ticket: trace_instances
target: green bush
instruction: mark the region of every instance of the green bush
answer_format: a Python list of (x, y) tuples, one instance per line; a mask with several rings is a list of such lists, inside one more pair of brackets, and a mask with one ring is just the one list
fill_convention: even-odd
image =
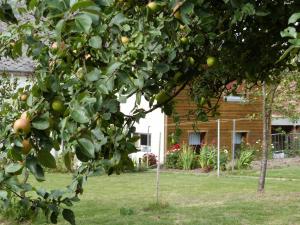
[(188, 170), (192, 169), (192, 165), (195, 155), (195, 154), (194, 150), (187, 145), (183, 145), (181, 150), (179, 154), (179, 159), (182, 165), (182, 167), (184, 170)]
[[(223, 151), (221, 151), (220, 154), (220, 170), (224, 171), (226, 170), (226, 166), (228, 162), (228, 154)], [(216, 159), (215, 168), (216, 170), (217, 168), (217, 161)]]
[(201, 148), (199, 159), (199, 163), (201, 167), (202, 168), (206, 171), (209, 171), (213, 169), (216, 162), (216, 151), (214, 147), (212, 146), (205, 146)]
[[(200, 166), (207, 172), (213, 169), (217, 169), (217, 162), (218, 164), (217, 155), (217, 149), (213, 146), (203, 146), (200, 152), (199, 161)], [(220, 169), (224, 171), (225, 169), (226, 171), (226, 167), (228, 160), (228, 154), (224, 151), (220, 151)]]
[(200, 168), (199, 159), (200, 155), (196, 155), (195, 153), (192, 164), (192, 169)]
[[(235, 156), (237, 156), (234, 158), (239, 159), (241, 156), (242, 152), (248, 151), (252, 151), (253, 153), (254, 160), (255, 159), (260, 159), (261, 157), (261, 153), (262, 151), (260, 142), (257, 142), (257, 144), (251, 145), (248, 143), (242, 143), (239, 150), (238, 155), (236, 152)], [(269, 153), (271, 152), (270, 150)]]
[(179, 159), (180, 151), (175, 151), (177, 152), (171, 152), (166, 155), (166, 158), (165, 167), (171, 169), (182, 169), (182, 165), (180, 160)]
[(240, 156), (236, 163), (237, 170), (238, 169), (247, 169), (251, 167), (251, 164), (255, 157), (254, 151), (244, 151), (242, 152), (241, 152)]

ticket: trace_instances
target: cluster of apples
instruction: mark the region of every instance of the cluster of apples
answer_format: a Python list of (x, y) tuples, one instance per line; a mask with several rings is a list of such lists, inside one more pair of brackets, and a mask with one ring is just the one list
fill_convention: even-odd
[[(160, 5), (155, 1), (151, 1), (146, 5), (148, 6), (146, 6), (148, 10), (152, 13), (154, 13), (158, 11), (160, 7)], [(180, 7), (179, 5), (175, 7), (174, 10), (173, 16), (177, 19), (180, 20), (182, 19), (181, 15), (180, 10), (177, 9)], [(122, 44), (126, 45), (128, 44), (130, 40), (129, 37), (125, 36), (122, 36), (121, 39), (120, 38)]]
[[(31, 132), (31, 120), (29, 115), (27, 111), (26, 111), (21, 114), (20, 118), (15, 121), (13, 125), (13, 130), (15, 134), (24, 136), (25, 137)], [(51, 106), (53, 111), (59, 113), (63, 112), (64, 110), (64, 105), (63, 101), (59, 100), (60, 99), (56, 99), (52, 102)], [(29, 154), (30, 150), (33, 148), (29, 139), (25, 138), (24, 138), (22, 142), (23, 147), (22, 149), (22, 153), (25, 155)], [(22, 101), (26, 101), (28, 97), (28, 95), (27, 94), (23, 94), (20, 96), (20, 100)]]
[[(22, 113), (20, 118), (15, 121), (13, 125), (13, 129), (16, 134), (24, 134), (25, 136), (29, 134), (31, 130), (31, 122), (27, 112), (26, 111)], [(25, 155), (27, 155), (30, 151), (32, 147), (32, 146), (29, 139), (23, 139), (22, 144), (23, 145), (22, 152)]]

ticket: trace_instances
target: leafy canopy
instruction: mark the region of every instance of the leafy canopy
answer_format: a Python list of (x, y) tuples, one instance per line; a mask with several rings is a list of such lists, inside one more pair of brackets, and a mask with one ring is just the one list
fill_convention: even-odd
[[(235, 80), (241, 81), (245, 79), (253, 81), (268, 79), (268, 73), (274, 66), (274, 57), (278, 56), (283, 46), (268, 41), (271, 36), (275, 41), (281, 38), (273, 35), (276, 30), (269, 19), (281, 16), (297, 4), (292, 1), (282, 9), (275, 4), (283, 5), (283, 1), (256, 1), (224, 0), (156, 1), (157, 6), (154, 10), (147, 7), (148, 1), (98, 0), (29, 0), (24, 4), (14, 5), (1, 0), (0, 19), (9, 25), (0, 36), (0, 57), (9, 57), (13, 59), (26, 55), (35, 60), (34, 82), (31, 88), (23, 91), (28, 95), (26, 101), (16, 101), (19, 107), (12, 113), (13, 117), (1, 126), (9, 127), (0, 136), (2, 156), (6, 158), (6, 164), (0, 169), (0, 197), (6, 202), (10, 193), (19, 196), (19, 192), (37, 191), (38, 199), (21, 196), (22, 200), (33, 210), (42, 209), (52, 223), (56, 223), (59, 213), (71, 224), (75, 224), (74, 214), (69, 208), (83, 191), (83, 184), (89, 175), (104, 171), (109, 174), (118, 173), (133, 166), (127, 154), (137, 151), (133, 143), (136, 141), (134, 124), (150, 112), (161, 107), (166, 114), (172, 114), (172, 98), (188, 85), (195, 81), (198, 85), (199, 96), (212, 97), (221, 91), (228, 82)], [(66, 190), (46, 191), (37, 189), (28, 184), (21, 184), (16, 178), (25, 170), (29, 170), (39, 182), (45, 180), (44, 167), (56, 167), (55, 158), (49, 153), (53, 149), (62, 149), (66, 166), (70, 169), (70, 155), (74, 152), (82, 164), (75, 173), (72, 182)], [(30, 132), (16, 132), (12, 129), (14, 121), (18, 119), (25, 110), (31, 127)], [(137, 100), (129, 116), (120, 111), (120, 105), (133, 95)], [(29, 154), (22, 154), (24, 140), (29, 141), (31, 148)], [(150, 110), (147, 111), (140, 106), (142, 96), (149, 102)], [(209, 56), (217, 58), (214, 66), (211, 62), (206, 61)], [(263, 57), (267, 51), (273, 58)], [(264, 22), (265, 17), (269, 18), (268, 22)]]

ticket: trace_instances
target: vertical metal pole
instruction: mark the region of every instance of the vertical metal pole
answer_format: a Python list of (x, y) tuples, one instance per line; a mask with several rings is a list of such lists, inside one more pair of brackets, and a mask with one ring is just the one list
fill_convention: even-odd
[(217, 149), (218, 152), (217, 153), (217, 175), (219, 178), (220, 172), (220, 119), (218, 119), (218, 134)]
[[(150, 126), (148, 126), (147, 137), (147, 169), (149, 166), (149, 153), (148, 149), (150, 145), (150, 136), (149, 132)], [(150, 147), (150, 151), (151, 153), (151, 149)]]
[(161, 131), (159, 134), (159, 141), (158, 156), (157, 169), (156, 184), (156, 204), (159, 204), (159, 183), (160, 167), (160, 158), (161, 142)]
[(235, 138), (236, 128), (236, 121), (237, 120), (233, 119), (233, 123), (232, 138), (232, 171), (234, 170), (234, 166), (235, 152), (235, 142), (236, 136)]

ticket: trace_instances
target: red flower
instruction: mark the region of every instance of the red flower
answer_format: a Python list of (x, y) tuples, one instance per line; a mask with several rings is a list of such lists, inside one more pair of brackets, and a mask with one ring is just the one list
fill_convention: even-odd
[(171, 147), (169, 151), (170, 152), (176, 152), (180, 150), (180, 144), (175, 144), (172, 146)]

